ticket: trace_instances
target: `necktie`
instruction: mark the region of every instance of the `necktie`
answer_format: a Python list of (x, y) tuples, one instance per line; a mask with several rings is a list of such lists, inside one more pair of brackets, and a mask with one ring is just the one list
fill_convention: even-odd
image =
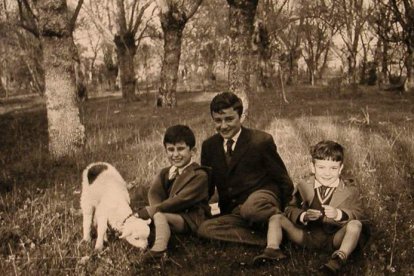
[(326, 194), (328, 189), (331, 188), (327, 186), (323, 186), (323, 185), (319, 187), (319, 191), (322, 201), (324, 201), (329, 194), (330, 193)]
[(229, 164), (232, 156), (233, 151), (232, 147), (234, 142), (232, 139), (228, 139), (226, 143), (226, 160), (227, 164)]
[(176, 167), (175, 166), (173, 170), (170, 170), (169, 176), (168, 179), (170, 180), (174, 180), (179, 174), (178, 168)]

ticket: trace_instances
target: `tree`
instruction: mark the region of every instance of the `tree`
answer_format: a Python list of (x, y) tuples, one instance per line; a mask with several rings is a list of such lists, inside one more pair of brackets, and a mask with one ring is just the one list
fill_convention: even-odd
[[(123, 98), (128, 101), (133, 101), (137, 99), (135, 94), (136, 86), (136, 82), (134, 62), (134, 58), (139, 45), (151, 27), (152, 15), (155, 9), (152, 0), (106, 0), (103, 4), (98, 1), (93, 0), (89, 0), (85, 8), (86, 13), (89, 15), (94, 24), (106, 41), (107, 44), (113, 44), (116, 50), (120, 81), (120, 86)], [(107, 50), (111, 47), (106, 47)]]
[(183, 31), (189, 19), (194, 15), (201, 4), (202, 0), (156, 0), (159, 8), (159, 13), (164, 39), (164, 55), (162, 63), (160, 85), (157, 97), (157, 106), (162, 107), (175, 107), (177, 104), (176, 95), (176, 91), (178, 75), (178, 71), (181, 54), (181, 48)]
[(76, 102), (76, 89), (74, 68), (72, 60), (77, 53), (73, 39), (73, 32), (78, 14), (84, 0), (79, 0), (74, 13), (70, 13), (67, 5), (66, 0), (39, 0), (31, 2), (24, 0), (18, 0), (19, 8), (21, 19), (21, 26), (27, 30), (40, 37), (43, 51), (46, 89), (45, 93), (48, 123), (49, 143), (49, 152), (53, 158), (58, 159), (77, 151), (84, 144), (85, 136), (85, 130), (80, 120), (79, 113), (79, 109)]
[(299, 8), (299, 16), (304, 19), (300, 30), (302, 38), (302, 49), (301, 53), (307, 65), (310, 83), (314, 85), (316, 78), (322, 78), (323, 72), (326, 66), (332, 42), (332, 38), (336, 34), (338, 30), (334, 15), (335, 7), (332, 2), (326, 1), (312, 1), (312, 2), (301, 0)]
[(244, 120), (248, 114), (248, 104), (249, 106), (248, 96), (250, 77), (251, 53), (252, 38), (254, 27), (254, 20), (257, 8), (258, 0), (227, 0), (230, 7), (229, 17), (230, 27), (229, 35), (230, 37), (229, 65), (229, 90), (239, 96), (243, 100), (244, 108), (242, 119)]
[(336, 17), (342, 27), (338, 30), (344, 44), (343, 52), (346, 56), (348, 71), (348, 77), (350, 82), (354, 84), (357, 83), (357, 58), (360, 42), (360, 37), (372, 9), (364, 0), (333, 0), (334, 4), (337, 9)]
[(407, 72), (407, 81), (410, 87), (414, 86), (413, 70), (414, 46), (414, 4), (412, 0), (400, 0), (402, 1), (394, 0), (390, 0), (390, 5), (396, 22), (402, 30), (399, 34), (401, 38), (401, 41), (405, 44), (406, 48), (406, 54), (404, 62)]

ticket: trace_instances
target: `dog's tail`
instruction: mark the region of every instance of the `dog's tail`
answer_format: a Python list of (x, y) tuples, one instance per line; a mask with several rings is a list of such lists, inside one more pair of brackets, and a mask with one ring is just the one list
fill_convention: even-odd
[(82, 186), (85, 187), (89, 186), (102, 172), (110, 168), (111, 166), (110, 164), (103, 162), (94, 162), (87, 166), (84, 170), (82, 176)]

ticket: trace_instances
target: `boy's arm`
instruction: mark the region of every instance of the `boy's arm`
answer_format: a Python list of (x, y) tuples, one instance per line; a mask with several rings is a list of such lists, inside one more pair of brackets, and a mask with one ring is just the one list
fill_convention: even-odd
[(294, 193), (290, 201), (286, 207), (285, 209), (285, 213), (286, 217), (290, 219), (293, 223), (300, 224), (299, 222), (301, 222), (300, 220), (301, 214), (305, 212), (301, 207), (303, 201), (301, 196), (296, 186), (294, 192)]
[(148, 198), (149, 204), (150, 206), (159, 204), (160, 203), (165, 199), (168, 197), (163, 186), (161, 177), (161, 173), (160, 173), (155, 176), (148, 192)]
[(356, 188), (352, 187), (351, 190), (351, 196), (344, 202), (339, 206), (339, 208), (344, 214), (342, 214), (348, 217), (348, 219), (346, 220), (341, 220), (341, 222), (347, 222), (350, 220), (363, 220), (364, 218), (364, 211), (362, 203), (362, 201)]
[(149, 213), (153, 214), (159, 211), (164, 212), (176, 213), (184, 210), (205, 199), (208, 200), (208, 178), (206, 172), (196, 174), (194, 178), (190, 180), (184, 188), (172, 197), (168, 198), (163, 201), (153, 205), (149, 206)]
[(340, 209), (341, 216), (337, 218), (330, 218), (324, 217), (324, 223), (342, 225), (352, 220), (364, 220), (364, 214), (362, 202), (360, 198), (357, 190), (353, 187), (349, 189), (351, 189), (351, 195), (335, 209)]

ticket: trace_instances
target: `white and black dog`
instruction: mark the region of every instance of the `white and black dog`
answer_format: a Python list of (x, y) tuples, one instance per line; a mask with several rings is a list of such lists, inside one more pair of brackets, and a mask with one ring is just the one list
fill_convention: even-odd
[(96, 251), (103, 249), (103, 242), (107, 240), (107, 236), (106, 232), (109, 224), (112, 228), (123, 234), (119, 237), (125, 239), (132, 245), (141, 249), (146, 249), (148, 242), (148, 238), (150, 231), (149, 226), (151, 219), (144, 220), (137, 217), (132, 211), (130, 207), (130, 199), (126, 183), (120, 174), (113, 166), (108, 163), (102, 162), (96, 162), (87, 166), (82, 175), (82, 183), (81, 206), (83, 217), (83, 240), (89, 242), (91, 238), (90, 234), (91, 230), (92, 220), (97, 226), (97, 238), (95, 246)]

